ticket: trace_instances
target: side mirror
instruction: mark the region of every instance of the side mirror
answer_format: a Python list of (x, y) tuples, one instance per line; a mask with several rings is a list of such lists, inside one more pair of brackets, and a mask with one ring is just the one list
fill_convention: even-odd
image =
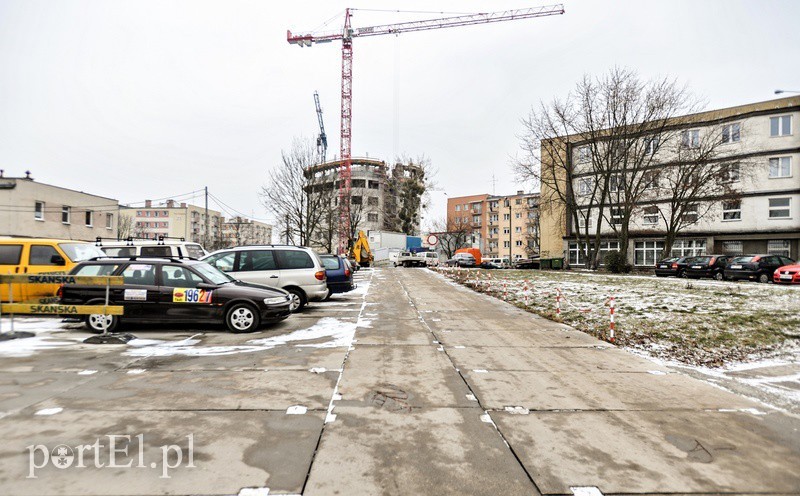
[(199, 289), (210, 290), (218, 289), (220, 287), (217, 285), (203, 282), (197, 284), (197, 288)]
[(57, 255), (52, 255), (50, 259), (50, 263), (54, 265), (58, 265), (61, 266), (66, 265), (66, 262), (64, 258), (60, 255), (56, 254)]

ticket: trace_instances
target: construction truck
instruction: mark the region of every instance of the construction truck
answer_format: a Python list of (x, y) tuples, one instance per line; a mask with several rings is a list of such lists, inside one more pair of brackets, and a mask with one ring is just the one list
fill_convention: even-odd
[(373, 259), (372, 253), (366, 236), (363, 231), (358, 231), (358, 237), (350, 250), (350, 257), (354, 259), (360, 266), (365, 267), (370, 265)]

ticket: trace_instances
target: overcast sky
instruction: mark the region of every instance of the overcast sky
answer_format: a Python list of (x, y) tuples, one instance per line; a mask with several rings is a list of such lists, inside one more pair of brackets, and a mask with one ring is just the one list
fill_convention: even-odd
[[(303, 48), (286, 43), (286, 31), (311, 31), (349, 7), (409, 11), (484, 12), (548, 4), (519, 1), (292, 1), (0, 0), (0, 166), (7, 176), (19, 176), (29, 169), (37, 180), (119, 199), (123, 204), (181, 195), (207, 187), (232, 216), (238, 212), (261, 219), (268, 217), (257, 196), (266, 174), (295, 137), (315, 138), (318, 130), (312, 95), (317, 89), (322, 101), (330, 155), (338, 154), (341, 43), (332, 43)], [(674, 75), (707, 101), (709, 109), (772, 99), (776, 88), (800, 90), (800, 1), (626, 1), (568, 0), (559, 16), (354, 40), (353, 155), (389, 160), (397, 154), (426, 155), (439, 171), (429, 218), (443, 217), (447, 196), (487, 193), (508, 194), (525, 187), (515, 184), (508, 164), (519, 149), (520, 121), (537, 102), (566, 94), (583, 73), (599, 74), (616, 65), (635, 70), (644, 78)], [(357, 27), (433, 17), (437, 15), (356, 11), (352, 24)], [(329, 27), (341, 26), (341, 15)], [(201, 193), (192, 200), (202, 206)]]

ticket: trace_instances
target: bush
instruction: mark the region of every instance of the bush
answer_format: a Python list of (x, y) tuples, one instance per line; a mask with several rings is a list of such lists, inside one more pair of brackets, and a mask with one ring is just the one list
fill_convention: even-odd
[(612, 273), (627, 273), (631, 271), (631, 266), (619, 251), (611, 251), (604, 256), (605, 269)]

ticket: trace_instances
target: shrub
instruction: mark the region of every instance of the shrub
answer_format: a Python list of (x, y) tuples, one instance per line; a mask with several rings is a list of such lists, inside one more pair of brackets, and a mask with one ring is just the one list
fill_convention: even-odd
[(619, 251), (611, 251), (604, 256), (605, 269), (612, 273), (627, 273), (631, 271), (631, 266)]

